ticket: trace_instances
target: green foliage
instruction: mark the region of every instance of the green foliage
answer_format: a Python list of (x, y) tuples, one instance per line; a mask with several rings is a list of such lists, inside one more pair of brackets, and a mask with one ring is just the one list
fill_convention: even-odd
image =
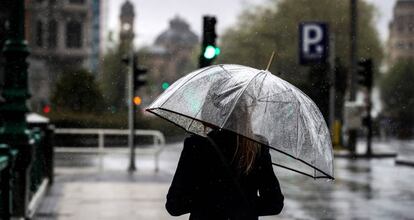
[(412, 130), (414, 126), (414, 61), (403, 60), (395, 64), (389, 71), (381, 80), (380, 87), (381, 85), (381, 96), (383, 101), (385, 113), (396, 121), (398, 126), (399, 136), (402, 137), (406, 137), (412, 134)]
[[(276, 58), (270, 69), (274, 73), (282, 72), (282, 77), (295, 84), (308, 84), (307, 69), (298, 65), (298, 26), (300, 22), (307, 21), (325, 21), (329, 23), (330, 32), (335, 34), (335, 40), (336, 56), (343, 61), (349, 61), (349, 1), (339, 0), (269, 0), (267, 5), (261, 6), (251, 9), (246, 9), (239, 17), (239, 22), (235, 27), (228, 30), (221, 38), (221, 43), (222, 53), (218, 58), (218, 62), (223, 63), (236, 63), (264, 69), (273, 50), (276, 52)], [(360, 57), (370, 57), (379, 63), (382, 59), (382, 50), (377, 31), (374, 26), (374, 17), (376, 12), (374, 7), (364, 1), (358, 1), (359, 16), (358, 23), (358, 53)]]
[(121, 109), (121, 110), (126, 108), (126, 88), (127, 70), (126, 65), (122, 62), (122, 58), (126, 55), (118, 46), (114, 49), (108, 49), (107, 53), (104, 56), (102, 66), (102, 78), (100, 79), (100, 83), (103, 90), (103, 94), (106, 104), (116, 109)]
[(52, 107), (55, 111), (62, 111), (85, 112), (98, 112), (103, 110), (104, 102), (102, 94), (95, 80), (93, 75), (89, 72), (83, 69), (73, 69), (71, 70), (64, 70), (61, 75), (55, 87), (51, 97)]

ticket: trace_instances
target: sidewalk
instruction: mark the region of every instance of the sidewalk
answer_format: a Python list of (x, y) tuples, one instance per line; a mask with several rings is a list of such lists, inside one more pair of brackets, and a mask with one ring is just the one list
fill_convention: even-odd
[[(164, 207), (166, 194), (169, 186), (169, 177), (165, 174), (142, 173), (130, 175), (126, 172), (112, 171), (108, 171), (101, 173), (94, 171), (70, 170), (58, 169), (57, 174), (56, 183), (44, 201), (35, 219), (42, 219), (46, 220), (55, 219), (85, 219), (89, 220), (100, 219), (114, 219), (118, 220), (129, 219), (169, 219), (169, 216)], [(187, 217), (177, 218), (178, 219), (189, 219)]]
[(393, 140), (392, 144), (398, 146), (398, 155), (396, 159), (396, 163), (398, 164), (405, 165), (414, 166), (414, 140), (404, 141)]
[[(173, 218), (164, 210), (165, 197), (177, 163), (181, 148), (181, 144), (168, 146), (168, 150), (161, 155), (160, 162), (161, 171), (157, 173), (153, 172), (153, 164), (152, 157), (142, 158), (137, 158), (138, 171), (131, 176), (125, 171), (127, 166), (127, 156), (109, 156), (103, 159), (105, 165), (103, 171), (98, 170), (95, 159), (85, 163), (80, 163), (75, 155), (58, 155), (55, 184), (43, 202), (37, 214), (34, 219), (48, 220), (59, 219), (69, 220), (86, 219), (90, 220), (101, 219), (113, 219), (117, 220), (130, 219), (148, 220), (188, 219), (188, 215)], [(412, 183), (414, 176), (414, 171), (411, 167), (395, 165), (394, 158), (383, 159), (357, 160), (350, 160), (346, 158), (335, 158), (335, 181), (316, 180), (282, 169), (274, 168), (278, 177), (285, 197), (285, 206), (281, 215), (259, 218), (265, 220), (316, 219), (373, 219), (377, 220), (400, 219), (414, 219), (414, 187)], [(67, 161), (72, 161), (72, 165)]]
[[(372, 154), (370, 158), (394, 158), (396, 164), (403, 165), (414, 166), (414, 140), (407, 140), (389, 139), (385, 141), (373, 140), (372, 145)], [(366, 153), (366, 142), (359, 140), (357, 144), (357, 150), (355, 155), (350, 154), (347, 150), (335, 151), (334, 154), (335, 158), (367, 158)]]
[[(371, 158), (394, 158), (397, 156), (398, 152), (398, 146), (394, 144), (391, 144), (388, 142), (376, 140), (373, 140), (371, 144), (372, 153), (370, 157)], [(337, 158), (368, 158), (366, 154), (367, 150), (367, 145), (366, 141), (362, 140), (358, 140), (356, 148), (356, 153), (357, 154), (353, 155), (346, 149), (342, 150), (336, 150), (334, 153), (334, 157)]]

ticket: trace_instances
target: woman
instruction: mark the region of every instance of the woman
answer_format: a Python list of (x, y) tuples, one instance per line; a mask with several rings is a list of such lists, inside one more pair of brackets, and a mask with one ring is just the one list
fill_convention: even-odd
[[(254, 135), (252, 128), (249, 107), (253, 105), (254, 100), (240, 94), (235, 107), (231, 102), (227, 101), (231, 94), (231, 90), (224, 90), (219, 88), (233, 81), (227, 79), (212, 86), (208, 92), (202, 109), (200, 113), (203, 122), (193, 120), (192, 125), (199, 126), (204, 129), (204, 136), (193, 135), (185, 139), (184, 146), (173, 180), (167, 195), (166, 209), (171, 215), (176, 216), (190, 213), (190, 220), (200, 220), (204, 219), (213, 220), (257, 220), (258, 216), (279, 214), (283, 207), (283, 196), (277, 179), (274, 173), (268, 148), (228, 130), (235, 131), (248, 137), (254, 137), (263, 143), (267, 143), (267, 141)], [(226, 126), (229, 130), (219, 129), (205, 122), (218, 121), (218, 115), (212, 112), (222, 112), (224, 117), (230, 109), (234, 109), (226, 120)], [(216, 108), (222, 111), (210, 111)]]
[[(284, 198), (280, 189), (279, 183), (274, 173), (268, 148), (230, 131), (214, 129), (204, 137), (193, 135), (185, 139), (184, 146), (174, 177), (167, 196), (166, 209), (171, 215), (176, 216), (190, 213), (190, 220), (225, 220), (257, 220), (259, 216), (279, 214), (283, 207)], [(243, 134), (253, 134), (249, 120), (242, 120), (249, 117), (247, 103), (242, 101), (236, 107), (237, 111), (227, 120), (235, 123), (227, 126), (236, 131), (243, 130)], [(204, 113), (206, 119), (209, 113)], [(210, 126), (203, 124), (205, 128)]]
[[(247, 149), (243, 149), (243, 146), (238, 146), (242, 149), (237, 150), (237, 143), (241, 140), (246, 139), (236, 135), (231, 132), (214, 130), (208, 134), (211, 139), (216, 142), (230, 166), (227, 166), (221, 160), (213, 145), (205, 138), (198, 136), (191, 136), (185, 140), (183, 149), (174, 178), (168, 193), (166, 207), (168, 212), (174, 216), (191, 213), (190, 220), (207, 219), (211, 220), (230, 219), (235, 219), (252, 220), (264, 215), (274, 215), (280, 213), (283, 207), (283, 196), (277, 179), (273, 171), (270, 159), (270, 155), (267, 148), (259, 146), (258, 151), (254, 157), (254, 161), (248, 158)], [(232, 175), (229, 175), (228, 168), (229, 167)]]

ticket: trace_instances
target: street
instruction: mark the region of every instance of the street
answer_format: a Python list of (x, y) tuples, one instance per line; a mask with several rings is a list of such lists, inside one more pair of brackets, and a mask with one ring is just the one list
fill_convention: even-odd
[[(131, 175), (126, 172), (128, 161), (127, 155), (107, 155), (102, 158), (102, 166), (99, 167), (100, 160), (97, 155), (56, 154), (55, 183), (46, 197), (43, 201), (35, 219), (163, 219), (173, 219), (164, 209), (165, 197), (177, 163), (182, 143), (168, 144), (160, 159), (160, 172), (154, 172), (153, 156), (143, 156), (137, 155), (137, 172)], [(335, 181), (316, 180), (279, 168), (274, 168), (278, 177), (285, 197), (285, 208), (279, 216), (262, 217), (261, 219), (386, 219), (414, 219), (414, 189), (411, 184), (414, 177), (414, 171), (412, 167), (395, 165), (395, 158), (369, 159), (359, 159), (335, 158)], [(393, 142), (386, 142), (381, 145), (382, 151), (390, 151), (395, 147)], [(174, 219), (188, 219), (186, 215)], [(379, 143), (374, 142), (374, 146), (379, 146)], [(358, 146), (363, 147), (363, 143)]]

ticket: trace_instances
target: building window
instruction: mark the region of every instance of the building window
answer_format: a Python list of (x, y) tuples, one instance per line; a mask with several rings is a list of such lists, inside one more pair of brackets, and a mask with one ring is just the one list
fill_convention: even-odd
[(410, 33), (414, 32), (414, 23), (409, 23), (408, 26), (408, 30)]
[(85, 0), (70, 0), (68, 1), (72, 4), (84, 4)]
[(43, 45), (43, 33), (44, 35), (43, 27), (43, 23), (41, 21), (37, 21), (36, 26), (35, 43), (38, 47), (42, 47)]
[(398, 28), (398, 32), (403, 33), (404, 31), (404, 26), (403, 25), (399, 25)]
[(48, 26), (48, 44), (49, 48), (56, 48), (57, 40), (57, 22), (54, 20), (50, 20)]
[(73, 21), (69, 21), (66, 25), (66, 47), (69, 48), (78, 48), (82, 47), (82, 26), (79, 22)]
[(397, 42), (396, 44), (396, 48), (400, 49), (404, 49), (405, 45), (403, 42)]

